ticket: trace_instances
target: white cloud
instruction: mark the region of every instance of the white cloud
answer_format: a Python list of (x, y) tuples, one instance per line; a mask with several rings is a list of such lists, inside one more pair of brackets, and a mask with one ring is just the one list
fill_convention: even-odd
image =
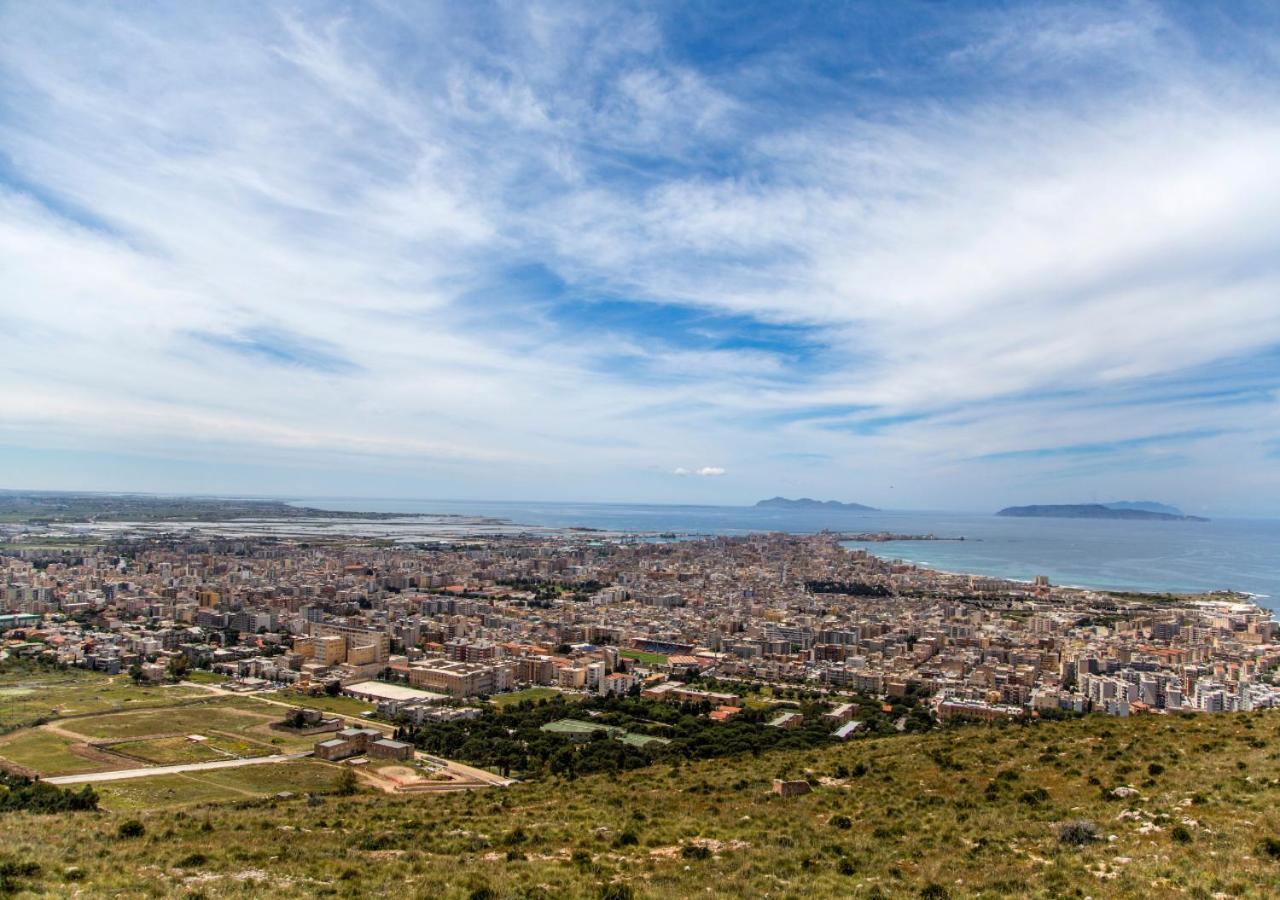
[[(186, 7), (167, 15), (51, 3), (0, 9), (0, 135), (13, 176), (0, 186), (0, 391), (17, 398), (0, 415), (0, 442), (187, 455), (208, 444), (248, 453), (335, 454), (412, 473), (440, 462), (459, 467), (441, 491), (483, 486), (495, 466), (580, 474), (593, 493), (666, 490), (626, 479), (669, 451), (726, 464), (674, 470), (772, 494), (791, 477), (888, 506), (888, 483), (959, 503), (999, 487), (972, 458), (1011, 451), (1208, 430), (1224, 433), (1179, 452), (1203, 477), (1210, 448), (1227, 446), (1261, 472), (1264, 447), (1280, 435), (1275, 397), (1261, 388), (1243, 406), (1143, 402), (1144, 381), (1174, 379), (1280, 345), (1280, 186), (1271, 173), (1280, 148), (1276, 82), (1194, 53), (1195, 37), (1146, 6), (1055, 7), (980, 16), (941, 64), (956, 78), (990, 70), (992, 89), (958, 94), (944, 105), (922, 96), (895, 97), (889, 114), (833, 102), (818, 115), (786, 116), (758, 106), (756, 75), (674, 59), (653, 16), (562, 5), (523, 8), (476, 32), (427, 11), (403, 14), (390, 41), (377, 22), (309, 9), (295, 18)], [(550, 271), (574, 298), (636, 300), (743, 316), (743, 333), (722, 342), (641, 322), (580, 331), (496, 276), (534, 265)], [(801, 326), (827, 349), (820, 359), (757, 339), (760, 323)], [(1092, 64), (1124, 68), (1123, 80), (1089, 86)], [(799, 452), (827, 460), (796, 473), (778, 459)], [(1028, 486), (1062, 463), (1022, 460)], [(1065, 72), (1062, 91), (1020, 92), (1023, 79), (1051, 83)], [(819, 89), (788, 69), (801, 100)]]

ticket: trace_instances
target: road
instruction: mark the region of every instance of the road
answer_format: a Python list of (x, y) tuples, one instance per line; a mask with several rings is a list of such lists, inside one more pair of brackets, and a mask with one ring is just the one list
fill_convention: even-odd
[(230, 768), (254, 765), (289, 762), (310, 756), (310, 751), (298, 753), (198, 763), (150, 767), (82, 774), (51, 777), (42, 779), (47, 783), (57, 785), (69, 785), (100, 782)]

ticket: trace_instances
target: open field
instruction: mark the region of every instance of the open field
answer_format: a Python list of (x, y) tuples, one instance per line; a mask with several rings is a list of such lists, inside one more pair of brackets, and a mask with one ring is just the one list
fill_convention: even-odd
[(40, 728), (24, 730), (0, 737), (0, 757), (18, 765), (47, 776), (64, 775), (103, 771), (127, 765), (127, 760), (122, 760), (116, 765), (75, 753), (70, 749), (77, 742), (65, 736)]
[(493, 696), (491, 702), (499, 707), (504, 707), (517, 704), (524, 701), (536, 701), (562, 695), (571, 700), (573, 695), (564, 694), (557, 689), (546, 687), (531, 687), (513, 692), (500, 694)]
[[(991, 728), (971, 726), (926, 734), (858, 740), (831, 748), (732, 758), (562, 781), (551, 779), (483, 792), (401, 796), (370, 792), (312, 807), (301, 799), (192, 809), (191, 805), (225, 797), (297, 789), (295, 773), (241, 770), (204, 774), (195, 783), (152, 779), (101, 786), (106, 807), (140, 818), (148, 832), (142, 840), (117, 838), (119, 815), (6, 816), (7, 859), (42, 863), (32, 890), (104, 894), (183, 894), (193, 877), (206, 897), (403, 895), (451, 898), (475, 896), (601, 898), (607, 885), (626, 885), (634, 898), (719, 897), (1044, 898), (1275, 897), (1280, 884), (1280, 712), (1183, 717), (1101, 718)], [(768, 793), (774, 776), (805, 777), (815, 786), (809, 795), (784, 799)], [(1068, 833), (1081, 843), (1060, 838), (1062, 824), (1087, 822)], [(84, 880), (68, 885), (61, 874), (77, 867)], [(315, 763), (317, 783), (336, 769)]]
[(665, 665), (668, 661), (668, 657), (661, 654), (654, 653), (632, 649), (624, 649), (618, 651), (620, 656), (636, 660), (647, 665)]
[(201, 689), (178, 686), (135, 686), (126, 675), (109, 676), (80, 669), (56, 670), (31, 669), (0, 672), (0, 733), (43, 720), (92, 713), (162, 706), (206, 695)]
[(206, 734), (210, 731), (246, 733), (284, 717), (279, 708), (254, 703), (250, 698), (213, 699), (203, 703), (176, 707), (133, 710), (129, 712), (86, 717), (62, 723), (61, 727), (95, 740), (119, 739), (167, 734)]
[(142, 811), (185, 806), (196, 803), (207, 803), (267, 796), (286, 791), (298, 793), (331, 791), (338, 772), (338, 767), (319, 762), (300, 761), (203, 772), (184, 773), (95, 784), (94, 789), (99, 793), (102, 807), (114, 811)]
[[(248, 697), (214, 697), (201, 702), (185, 702), (169, 707), (146, 706), (130, 707), (126, 711), (59, 719), (43, 726), (16, 730), (0, 737), (0, 758), (45, 776), (69, 775), (135, 767), (140, 764), (168, 765), (264, 756), (310, 749), (317, 739), (270, 728), (288, 712), (284, 707), (260, 702)], [(100, 683), (88, 680), (62, 686), (70, 705), (82, 704), (74, 695), (72, 684), (99, 695)], [(190, 741), (190, 734), (206, 737), (204, 742)], [(209, 698), (209, 693), (200, 690), (198, 697)]]
[(363, 713), (376, 711), (375, 705), (349, 697), (340, 696), (332, 697), (327, 695), (311, 696), (288, 690), (282, 690), (263, 695), (268, 699), (298, 707), (317, 709), (327, 712), (351, 716), (359, 716)]
[(111, 751), (158, 765), (167, 765), (213, 761), (234, 758), (244, 758), (272, 755), (278, 748), (269, 748), (261, 744), (214, 735), (201, 735), (207, 739), (202, 742), (193, 741), (186, 737), (175, 737), (130, 741), (111, 745)]
[(211, 672), (200, 670), (190, 671), (182, 678), (186, 681), (196, 684), (221, 685), (231, 681), (228, 677)]

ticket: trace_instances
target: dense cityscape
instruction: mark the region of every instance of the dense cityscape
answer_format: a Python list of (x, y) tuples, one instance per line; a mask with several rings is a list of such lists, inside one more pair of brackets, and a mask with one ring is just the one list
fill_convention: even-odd
[(575, 693), (710, 701), (712, 715), (729, 718), (742, 707), (737, 692), (694, 690), (689, 679), (799, 688), (831, 696), (919, 697), (938, 721), (1100, 712), (1116, 716), (1190, 710), (1209, 713), (1280, 705), (1272, 674), (1280, 658), (1271, 614), (1235, 594), (1182, 598), (1124, 595), (937, 572), (881, 559), (830, 534), (670, 540), (581, 536), (493, 537), (437, 545), (395, 546), (345, 540), (209, 539), (189, 534), (83, 547), (8, 549), (2, 557), (5, 653), (161, 682), (179, 667), (224, 673), (245, 688), (344, 693), (378, 704), (383, 717), (421, 724), (461, 715), (473, 701), (537, 686)]

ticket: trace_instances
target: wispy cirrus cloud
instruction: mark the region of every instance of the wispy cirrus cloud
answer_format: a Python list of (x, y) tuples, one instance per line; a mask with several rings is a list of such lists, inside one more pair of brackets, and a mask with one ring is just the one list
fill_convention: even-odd
[(216, 428), (226, 456), (332, 465), (322, 445), (346, 448), (329, 478), (354, 478), (362, 467), (397, 473), (418, 493), (627, 498), (744, 500), (792, 489), (919, 505), (975, 505), (1104, 490), (1255, 508), (1279, 431), (1280, 189), (1271, 173), (1280, 150), (1275, 19), (1265, 10), (1208, 11), (1155, 4), (1032, 4), (988, 11), (911, 5), (879, 10), (874, 42), (860, 7), (814, 17), (800, 9), (620, 8), (569, 4), (360, 10), (325, 4), (92, 9), (57, 3), (0, 8), (0, 388), (31, 398), (0, 415), (0, 441), (23, 447), (111, 444), (113, 451), (192, 457)]

